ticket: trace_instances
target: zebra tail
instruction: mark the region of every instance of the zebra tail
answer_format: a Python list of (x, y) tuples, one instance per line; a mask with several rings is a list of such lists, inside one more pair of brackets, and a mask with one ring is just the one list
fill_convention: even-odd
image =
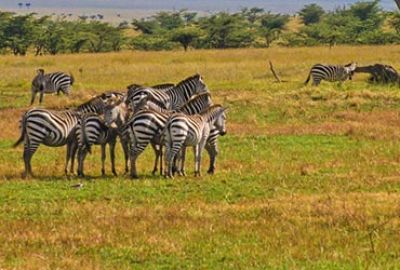
[(89, 139), (88, 137), (85, 129), (86, 125), (86, 117), (83, 117), (81, 121), (81, 133), (83, 144), (87, 150), (90, 155), (91, 153), (91, 144), (89, 143)]
[(70, 71), (70, 79), (71, 83), (69, 84), (73, 85), (75, 81), (75, 79), (72, 73)]
[(307, 85), (311, 77), (311, 71), (310, 71), (306, 80), (304, 83), (304, 85)]
[(21, 122), (21, 134), (19, 139), (13, 144), (13, 148), (17, 147), (17, 146), (23, 142), (26, 135), (26, 115), (25, 113), (22, 117)]

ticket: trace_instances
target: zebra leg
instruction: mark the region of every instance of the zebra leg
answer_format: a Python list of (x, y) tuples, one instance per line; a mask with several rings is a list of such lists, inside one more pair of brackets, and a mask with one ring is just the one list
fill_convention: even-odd
[(110, 151), (110, 156), (111, 162), (112, 172), (114, 176), (118, 176), (117, 175), (115, 167), (115, 149), (116, 141), (114, 140), (109, 143)]
[(41, 104), (43, 100), (44, 93), (42, 90), (40, 93), (39, 104)]
[(135, 178), (136, 179), (138, 178), (137, 174), (136, 165), (136, 160), (138, 157), (144, 150), (148, 144), (148, 142), (145, 142), (141, 144), (138, 144), (131, 149), (131, 157), (130, 155), (131, 163), (131, 172), (130, 174), (131, 178)]
[(36, 151), (39, 146), (39, 144), (34, 144), (30, 143), (32, 144), (25, 144), (24, 146), (24, 150), (23, 157), (25, 165), (25, 170), (22, 176), (24, 178), (31, 176), (33, 176), (31, 164), (31, 160), (33, 155)]
[(185, 168), (186, 152), (186, 148), (187, 147), (183, 146), (180, 152), (180, 162), (178, 170), (178, 175), (182, 176), (186, 176)]
[(160, 157), (160, 149), (156, 147), (158, 147), (160, 146), (153, 143), (151, 143), (151, 145), (155, 153), (155, 160), (153, 168), (152, 175), (155, 175), (157, 173), (158, 169), (158, 164)]
[(163, 145), (161, 142), (160, 147), (160, 175), (164, 174), (163, 173)]
[(200, 149), (199, 145), (197, 145), (193, 147), (195, 162), (195, 177), (200, 176), (201, 176), (200, 169), (200, 162), (201, 160), (199, 156), (200, 156), (199, 153), (199, 147)]
[(32, 105), (34, 103), (37, 92), (32, 92), (32, 96), (30, 105)]
[(68, 142), (67, 145), (66, 157), (66, 161), (65, 165), (64, 172), (67, 177), (68, 174), (68, 167), (69, 161), (71, 157), (72, 148), (73, 146), (73, 142)]
[(125, 174), (127, 174), (129, 170), (128, 166), (129, 156), (129, 148), (128, 141), (124, 139), (121, 138), (120, 141), (123, 149), (125, 161)]
[(210, 163), (209, 168), (207, 172), (209, 174), (213, 175), (215, 171), (216, 156), (218, 155), (218, 148), (216, 142), (215, 144), (211, 144), (207, 143), (205, 146), (205, 148), (209, 155), (210, 159)]
[(84, 148), (79, 148), (78, 153), (78, 176), (82, 177), (86, 176), (84, 174), (84, 161), (87, 154), (87, 150)]
[(313, 79), (312, 87), (313, 86), (318, 86), (320, 84), (321, 80), (317, 79)]
[(73, 145), (72, 143), (71, 154), (71, 160), (70, 173), (73, 174), (74, 170), (75, 157), (76, 157), (78, 146), (78, 142), (76, 141), (74, 141)]
[(102, 176), (105, 176), (105, 167), (106, 151), (106, 144), (102, 144), (101, 147), (101, 158), (102, 166), (101, 173), (102, 171)]
[(195, 158), (195, 176), (201, 176), (201, 163), (202, 151), (205, 145), (206, 141), (204, 137), (203, 137), (198, 145), (194, 146)]

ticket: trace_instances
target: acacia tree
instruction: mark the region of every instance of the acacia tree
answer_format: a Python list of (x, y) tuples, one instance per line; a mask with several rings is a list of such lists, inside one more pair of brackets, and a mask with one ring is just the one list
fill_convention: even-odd
[(171, 41), (180, 43), (183, 47), (186, 52), (190, 44), (195, 40), (201, 36), (201, 30), (195, 27), (182, 27), (184, 28), (179, 28), (172, 33), (171, 37)]
[(7, 46), (11, 49), (14, 55), (25, 55), (29, 47), (32, 43), (33, 39), (34, 28), (33, 19), (33, 14), (24, 15), (16, 16), (11, 17), (9, 23), (4, 28), (4, 34), (6, 38), (6, 42)]
[(324, 14), (325, 13), (324, 9), (320, 6), (314, 3), (313, 4), (307, 5), (304, 6), (298, 13), (301, 19), (305, 25), (309, 25), (311, 24), (320, 22), (321, 18)]
[(276, 14), (266, 13), (268, 14), (263, 15), (260, 20), (260, 31), (263, 36), (265, 39), (267, 48), (270, 47), (271, 43), (276, 39), (278, 39), (281, 33), (284, 29), (286, 25), (289, 20), (289, 16), (287, 15)]

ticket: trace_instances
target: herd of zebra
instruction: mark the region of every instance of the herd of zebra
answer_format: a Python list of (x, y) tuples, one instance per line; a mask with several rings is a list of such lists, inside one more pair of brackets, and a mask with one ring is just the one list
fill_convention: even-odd
[[(109, 144), (112, 172), (116, 176), (115, 163), (115, 149), (117, 138), (120, 140), (125, 158), (125, 173), (129, 173), (129, 160), (131, 178), (137, 178), (136, 161), (147, 145), (151, 144), (156, 156), (153, 170), (153, 174), (157, 173), (159, 164), (160, 174), (173, 178), (174, 174), (185, 175), (185, 159), (186, 147), (192, 146), (194, 150), (195, 162), (195, 175), (200, 176), (200, 169), (202, 150), (206, 149), (210, 157), (209, 174), (214, 174), (216, 158), (218, 151), (217, 138), (226, 134), (226, 108), (220, 105), (213, 104), (210, 93), (201, 75), (197, 74), (175, 84), (163, 84), (150, 87), (134, 84), (130, 85), (127, 92), (118, 92), (114, 91), (106, 92), (95, 97), (75, 108), (62, 110), (52, 110), (41, 108), (32, 108), (23, 114), (20, 125), (21, 135), (14, 147), (24, 142), (23, 158), (25, 165), (24, 177), (32, 176), (31, 159), (40, 144), (53, 147), (67, 146), (65, 168), (65, 174), (74, 173), (74, 165), (76, 156), (78, 161), (78, 176), (84, 176), (84, 161), (87, 154), (91, 152), (91, 145), (101, 145), (102, 175), (105, 175), (105, 167), (106, 145)], [(37, 93), (40, 92), (40, 102), (42, 102), (44, 93), (61, 92), (68, 94), (74, 80), (72, 76), (61, 72), (46, 74), (41, 68), (32, 82), (32, 97), (31, 104), (33, 104)], [(163, 147), (165, 147), (165, 168), (163, 171)]]

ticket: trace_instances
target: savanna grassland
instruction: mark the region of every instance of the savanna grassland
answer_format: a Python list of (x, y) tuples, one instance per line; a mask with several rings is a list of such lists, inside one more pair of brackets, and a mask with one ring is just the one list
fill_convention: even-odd
[[(359, 47), (243, 49), (178, 52), (135, 52), (27, 57), (0, 56), (0, 269), (300, 269), (399, 269), (400, 264), (400, 89), (396, 86), (379, 86), (366, 84), (366, 76), (356, 75), (353, 80), (340, 85), (325, 82), (319, 88), (302, 85), (310, 68), (315, 63), (347, 63), (353, 60), (362, 65), (383, 62), (400, 69), (400, 46), (374, 47)], [(34, 179), (22, 180), (22, 147), (11, 148), (19, 135), (18, 122), (30, 101), (30, 82), (39, 66), (48, 71), (63, 70), (75, 74), (76, 82), (70, 97), (50, 95), (44, 97), (44, 106), (51, 108), (71, 107), (81, 103), (97, 93), (108, 90), (124, 90), (130, 83), (153, 84), (179, 81), (197, 72), (203, 75), (215, 102), (228, 106), (228, 135), (221, 137), (216, 176), (205, 175), (208, 159), (204, 154), (202, 178), (192, 178), (193, 166), (191, 152), (187, 164), (188, 177), (169, 180), (151, 174), (153, 154), (149, 149), (140, 157), (138, 164), (140, 179), (134, 182), (123, 175), (122, 152), (117, 152), (119, 177), (112, 177), (107, 163), (108, 178), (101, 178), (99, 150), (97, 146), (86, 161), (86, 173), (92, 177), (82, 180), (62, 175), (66, 148), (40, 147), (33, 159)], [(271, 59), (285, 83), (275, 83), (267, 65)], [(70, 187), (79, 181), (85, 185), (79, 190)]]

